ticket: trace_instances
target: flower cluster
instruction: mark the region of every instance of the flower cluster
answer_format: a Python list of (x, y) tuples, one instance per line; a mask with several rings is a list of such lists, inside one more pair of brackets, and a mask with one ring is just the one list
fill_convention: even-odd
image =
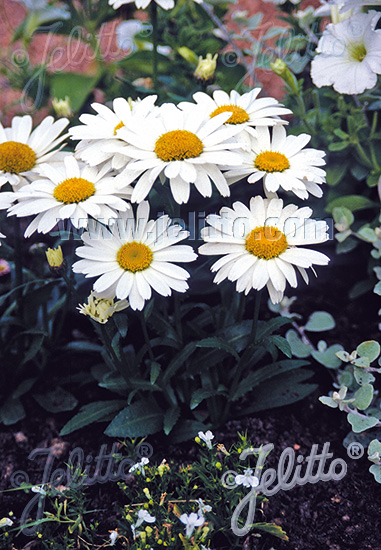
[[(58, 152), (56, 148), (68, 135), (58, 137), (69, 122), (65, 119), (54, 122), (49, 116), (32, 132), (32, 119), (28, 116), (14, 118), (11, 129), (0, 128), (0, 185), (9, 182), (14, 191), (0, 193), (0, 208), (8, 208), (8, 216), (33, 217), (25, 232), (25, 238), (36, 232), (48, 234), (60, 220), (68, 219), (74, 227), (84, 229), (82, 245), (75, 252), (81, 259), (72, 265), (74, 272), (96, 279), (88, 304), (80, 306), (80, 312), (103, 324), (115, 312), (129, 304), (133, 310), (141, 310), (154, 291), (163, 296), (188, 290), (189, 272), (176, 264), (193, 262), (198, 257), (189, 245), (179, 244), (190, 235), (166, 215), (150, 220), (150, 205), (147, 199), (153, 188), (159, 195), (161, 186), (167, 186), (175, 202), (180, 205), (188, 202), (194, 190), (207, 200), (215, 188), (221, 196), (230, 197), (232, 184), (244, 178), (251, 184), (263, 181), (264, 199), (257, 193), (251, 200), (249, 208), (239, 201), (206, 219), (210, 227), (200, 233), (205, 243), (200, 249), (201, 254), (224, 256), (212, 266), (216, 284), (227, 278), (235, 282), (238, 293), (267, 286), (272, 302), (281, 301), (287, 281), (294, 288), (297, 284), (295, 268), (308, 281), (306, 270), (314, 264), (325, 265), (329, 260), (324, 254), (306, 249), (304, 245), (321, 243), (327, 239), (326, 223), (311, 221), (312, 209), (283, 204), (277, 193), (290, 192), (305, 200), (311, 194), (320, 198), (325, 178), (323, 152), (307, 147), (310, 135), (287, 136), (285, 127), (287, 122), (280, 117), (292, 113), (274, 98), (258, 98), (261, 89), (257, 88), (247, 93), (215, 91), (212, 97), (200, 91), (193, 96), (194, 102), (156, 106), (156, 95), (134, 101), (116, 97), (111, 107), (96, 103), (92, 105), (96, 115), (84, 114), (80, 117), (81, 124), (68, 130), (71, 138), (79, 142), (74, 153)], [(138, 203), (135, 213), (132, 203)]]

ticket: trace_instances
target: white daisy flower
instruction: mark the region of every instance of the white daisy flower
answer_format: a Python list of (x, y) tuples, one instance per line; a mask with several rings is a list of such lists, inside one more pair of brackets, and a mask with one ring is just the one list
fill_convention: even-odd
[(263, 178), (264, 189), (267, 194), (276, 193), (280, 188), (286, 191), (291, 191), (302, 199), (307, 199), (309, 193), (317, 197), (321, 197), (323, 193), (319, 185), (325, 182), (325, 171), (318, 167), (326, 164), (324, 160), (325, 152), (311, 148), (304, 148), (312, 137), (306, 134), (287, 136), (284, 127), (278, 125), (272, 129), (272, 138), (270, 138), (270, 132), (268, 128), (257, 128), (258, 138), (251, 138), (251, 151), (242, 154), (241, 166), (229, 170), (224, 174), (230, 185), (248, 175), (248, 183), (254, 183)]
[(149, 117), (143, 121), (132, 120), (130, 125), (119, 129), (118, 136), (130, 144), (125, 150), (126, 154), (134, 159), (118, 177), (122, 185), (138, 178), (132, 194), (132, 202), (141, 202), (148, 194), (158, 176), (169, 178), (170, 188), (175, 201), (179, 204), (188, 202), (190, 194), (190, 184), (194, 184), (197, 190), (205, 197), (210, 197), (212, 193), (212, 181), (222, 196), (230, 196), (229, 187), (219, 167), (223, 164), (240, 165), (241, 155), (230, 150), (239, 147), (238, 143), (229, 140), (240, 131), (234, 126), (227, 127), (223, 125), (230, 114), (224, 113), (206, 121), (202, 110), (194, 110), (182, 111), (172, 104), (163, 104), (157, 117)]
[(36, 231), (47, 234), (60, 220), (69, 219), (76, 228), (87, 227), (89, 216), (107, 223), (110, 219), (118, 217), (118, 212), (127, 210), (130, 206), (124, 199), (130, 197), (132, 191), (126, 188), (122, 194), (117, 187), (114, 176), (109, 175), (109, 167), (106, 165), (99, 169), (87, 166), (82, 167), (72, 155), (65, 157), (63, 164), (53, 166), (46, 164), (39, 166), (40, 178), (14, 193), (14, 200), (19, 201), (9, 209), (9, 214), (21, 217), (37, 215), (26, 230), (24, 236), (28, 237)]
[(238, 485), (242, 485), (245, 487), (250, 488), (248, 487), (254, 488), (258, 486), (259, 484), (259, 478), (253, 475), (253, 470), (249, 468), (244, 471), (243, 475), (239, 475), (235, 476), (235, 483)]
[(0, 122), (0, 189), (5, 183), (9, 182), (15, 190), (29, 183), (35, 174), (37, 166), (51, 159), (58, 152), (53, 150), (58, 145), (68, 136), (66, 135), (58, 137), (69, 123), (69, 120), (62, 118), (54, 122), (54, 118), (48, 115), (32, 132), (32, 119), (30, 115), (16, 116), (12, 119), (12, 124), (10, 128), (4, 128)]
[(182, 514), (179, 518), (182, 523), (186, 525), (186, 537), (189, 538), (191, 537), (195, 528), (200, 526), (204, 524), (205, 522), (205, 518), (201, 515), (192, 512), (191, 514)]
[(198, 107), (204, 109), (208, 117), (212, 118), (223, 112), (229, 112), (230, 116), (225, 123), (227, 125), (236, 125), (243, 133), (242, 138), (245, 138), (247, 133), (255, 135), (255, 131), (252, 127), (272, 126), (282, 124), (288, 124), (288, 122), (279, 119), (279, 115), (292, 114), (292, 111), (285, 107), (273, 98), (257, 98), (262, 88), (256, 88), (248, 92), (241, 95), (234, 90), (229, 94), (221, 90), (216, 90), (213, 94), (213, 98), (203, 92), (197, 92), (192, 96), (197, 105), (187, 102), (179, 103), (180, 108), (186, 110)]
[(79, 119), (83, 124), (69, 129), (72, 139), (77, 140), (83, 140), (76, 146), (76, 156), (92, 166), (98, 165), (111, 159), (112, 163), (112, 168), (119, 170), (125, 166), (129, 159), (124, 152), (122, 155), (120, 151), (125, 149), (126, 143), (119, 139), (118, 130), (126, 125), (128, 125), (133, 117), (144, 118), (154, 111), (158, 107), (155, 107), (156, 95), (152, 95), (140, 100), (135, 101), (127, 100), (121, 97), (114, 99), (112, 109), (100, 103), (93, 103), (92, 107), (97, 113), (97, 115), (87, 114), (82, 114)]
[(149, 219), (149, 204), (145, 201), (140, 204), (137, 210), (136, 223), (131, 211), (121, 214), (117, 222), (111, 226), (110, 230), (104, 230), (102, 238), (89, 232), (82, 235), (85, 246), (77, 248), (76, 252), (79, 257), (84, 258), (73, 265), (74, 273), (83, 273), (88, 277), (98, 277), (93, 286), (95, 292), (105, 297), (114, 295), (119, 299), (128, 299), (132, 309), (143, 309), (145, 301), (151, 298), (152, 288), (163, 296), (170, 296), (172, 291), (185, 292), (188, 288), (189, 272), (171, 262), (193, 262), (197, 257), (192, 248), (186, 245), (175, 245), (190, 234), (177, 225), (170, 226), (169, 216), (162, 216), (155, 221)]
[(212, 449), (212, 439), (214, 439), (214, 434), (209, 430), (205, 433), (201, 431), (198, 432), (198, 437), (203, 441), (204, 441), (208, 449)]
[(319, 87), (332, 85), (337, 92), (345, 94), (359, 94), (377, 85), (377, 75), (381, 73), (381, 30), (374, 30), (381, 15), (381, 12), (371, 11), (367, 13), (359, 13), (347, 19), (336, 24), (328, 24), (319, 41), (316, 51), (318, 55), (311, 62), (311, 76), (314, 84)]
[[(151, 2), (151, 0), (109, 0), (109, 5), (112, 6), (115, 10), (122, 6), (122, 5), (131, 3), (135, 1), (136, 8), (141, 9), (146, 9)], [(167, 10), (171, 9), (175, 6), (174, 0), (154, 0), (162, 9)]]
[(206, 219), (210, 226), (202, 230), (201, 236), (205, 242), (200, 248), (198, 253), (208, 255), (223, 255), (210, 269), (217, 273), (213, 281), (218, 284), (224, 280), (236, 281), (236, 291), (248, 293), (252, 288), (259, 290), (267, 285), (271, 301), (278, 304), (282, 298), (287, 282), (293, 287), (297, 287), (297, 279), (294, 265), (298, 269), (306, 283), (309, 283), (306, 269), (315, 265), (328, 265), (329, 259), (325, 254), (299, 246), (321, 243), (329, 239), (327, 222), (309, 219), (313, 211), (307, 207), (299, 209), (294, 204), (284, 207), (281, 199), (265, 199), (258, 196), (251, 199), (249, 208), (240, 202), (233, 203), (233, 208), (222, 207), (220, 215), (209, 215)]

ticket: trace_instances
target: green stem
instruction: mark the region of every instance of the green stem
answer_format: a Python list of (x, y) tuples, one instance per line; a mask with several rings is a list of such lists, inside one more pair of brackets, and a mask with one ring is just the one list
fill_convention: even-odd
[(148, 333), (146, 321), (143, 311), (139, 313), (140, 320), (143, 334), (145, 343), (148, 349), (148, 353), (151, 361), (155, 363), (155, 359), (151, 345)]
[(155, 91), (159, 90), (158, 89), (158, 55), (157, 51), (158, 45), (158, 34), (157, 11), (157, 5), (155, 1), (151, 1), (151, 19), (153, 34), (152, 32), (153, 48), (152, 52), (153, 56), (152, 60), (153, 62), (153, 82)]
[(252, 327), (249, 340), (250, 344), (254, 344), (256, 340), (256, 338), (258, 323), (260, 307), (261, 299), (262, 292), (260, 290), (256, 292), (253, 318)]
[(23, 273), (22, 258), (21, 239), (21, 235), (20, 220), (15, 215), (14, 220), (14, 250), (15, 272), (15, 286), (19, 287), (16, 293), (16, 297), (18, 314), (21, 320), (23, 317), (23, 310), (22, 297), (23, 291), (21, 287), (23, 283)]
[(370, 161), (363, 148), (359, 142), (357, 142), (353, 144), (359, 156), (366, 166), (373, 168), (372, 162)]
[(378, 111), (375, 111), (373, 115), (372, 124), (369, 137), (370, 141), (373, 138), (375, 133), (377, 129), (378, 115)]

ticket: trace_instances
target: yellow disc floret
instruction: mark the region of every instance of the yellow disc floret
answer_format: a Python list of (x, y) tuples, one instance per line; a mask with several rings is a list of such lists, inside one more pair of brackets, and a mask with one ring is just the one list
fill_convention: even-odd
[(96, 189), (93, 183), (83, 178), (73, 177), (75, 178), (69, 178), (58, 184), (54, 190), (53, 195), (58, 201), (67, 204), (78, 203), (86, 200), (90, 197), (95, 194)]
[(121, 128), (125, 126), (125, 125), (122, 121), (120, 122), (115, 126), (114, 131), (114, 135), (117, 135), (117, 131)]
[(154, 151), (159, 158), (165, 162), (179, 160), (184, 160), (190, 158), (197, 158), (203, 151), (204, 147), (202, 142), (195, 133), (185, 130), (173, 130), (175, 131), (170, 131), (160, 136), (156, 142)]
[(367, 54), (367, 51), (365, 46), (364, 43), (359, 43), (355, 44), (351, 44), (348, 48), (348, 51), (351, 58), (356, 61), (361, 62), (363, 61)]
[(135, 241), (124, 244), (118, 251), (117, 256), (117, 261), (122, 269), (133, 273), (146, 270), (151, 265), (153, 258), (153, 254), (151, 250), (147, 245)]
[(288, 243), (285, 234), (272, 226), (264, 226), (262, 227), (258, 227), (251, 231), (246, 238), (246, 242), (245, 247), (248, 252), (261, 259), (269, 260), (277, 257), (285, 251), (288, 247)]
[(228, 105), (224, 105), (219, 107), (212, 112), (210, 116), (212, 118), (224, 112), (230, 112), (232, 113), (230, 117), (226, 122), (226, 124), (242, 124), (249, 121), (249, 116), (247, 112), (242, 108), (233, 104)]
[(17, 174), (31, 170), (36, 165), (36, 155), (32, 148), (26, 144), (14, 141), (8, 141), (0, 144), (0, 170), (7, 173)]
[(290, 167), (289, 161), (285, 155), (281, 153), (273, 151), (265, 151), (257, 156), (254, 163), (255, 167), (259, 170), (271, 173), (274, 172), (282, 172)]

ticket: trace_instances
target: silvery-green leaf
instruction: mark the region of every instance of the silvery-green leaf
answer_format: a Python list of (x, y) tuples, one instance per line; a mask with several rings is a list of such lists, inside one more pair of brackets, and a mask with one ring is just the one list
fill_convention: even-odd
[(381, 281), (379, 281), (375, 286), (373, 289), (373, 292), (377, 294), (377, 295), (381, 295)]
[(328, 347), (326, 342), (324, 340), (320, 340), (318, 343), (317, 348), (319, 352), (323, 352), (326, 351), (327, 347)]
[(352, 364), (358, 367), (367, 368), (370, 366), (370, 362), (368, 358), (366, 357), (360, 357), (351, 362), (353, 363)]
[(305, 330), (315, 332), (319, 332), (333, 329), (335, 326), (335, 321), (331, 314), (327, 312), (323, 311), (316, 311), (310, 316), (308, 321), (305, 326)]
[(336, 223), (344, 225), (345, 224), (347, 228), (348, 227), (354, 222), (354, 216), (353, 214), (348, 208), (344, 207), (335, 207), (337, 208), (333, 208), (332, 214), (335, 222)]
[(374, 375), (366, 370), (356, 367), (354, 367), (354, 376), (358, 384), (361, 386), (365, 384), (374, 383), (375, 379)]
[(335, 234), (335, 236), (336, 240), (340, 243), (344, 242), (352, 233), (353, 232), (349, 229), (346, 230)]
[(362, 416), (352, 413), (348, 413), (347, 418), (352, 427), (353, 432), (360, 433), (377, 425), (379, 421), (375, 418)]
[(347, 352), (343, 350), (336, 352), (336, 356), (342, 361), (347, 362), (350, 360), (350, 354)]
[(368, 450), (368, 459), (376, 463), (380, 460), (381, 452), (381, 443), (378, 439), (374, 439), (369, 443)]
[(367, 357), (371, 363), (372, 362), (380, 355), (380, 345), (377, 341), (371, 340), (361, 343), (357, 348), (357, 353), (362, 357)]
[(286, 338), (291, 347), (292, 352), (293, 356), (299, 358), (303, 358), (308, 357), (313, 349), (312, 346), (304, 343), (294, 330), (289, 330), (286, 334)]
[(381, 465), (376, 464), (372, 464), (374, 465), (370, 466), (369, 470), (373, 475), (377, 483), (381, 483)]
[(335, 344), (326, 349), (326, 350), (322, 352), (315, 350), (312, 351), (312, 355), (314, 359), (325, 366), (329, 368), (335, 369), (340, 367), (341, 363), (340, 359), (336, 355), (337, 352), (343, 349), (341, 345)]
[(353, 376), (351, 372), (349, 371), (345, 371), (341, 373), (340, 373), (338, 377), (338, 381), (341, 386), (345, 386), (350, 387), (353, 381)]
[(338, 403), (334, 401), (331, 397), (327, 396), (321, 396), (320, 398), (319, 396), (319, 401), (328, 406), (332, 408), (336, 408), (338, 407)]
[(372, 401), (373, 397), (373, 386), (370, 384), (365, 384), (359, 388), (355, 394), (355, 405), (359, 410), (363, 410), (367, 409), (370, 405)]
[(368, 227), (363, 227), (357, 232), (357, 236), (364, 240), (368, 242), (376, 242), (377, 240), (374, 230)]

